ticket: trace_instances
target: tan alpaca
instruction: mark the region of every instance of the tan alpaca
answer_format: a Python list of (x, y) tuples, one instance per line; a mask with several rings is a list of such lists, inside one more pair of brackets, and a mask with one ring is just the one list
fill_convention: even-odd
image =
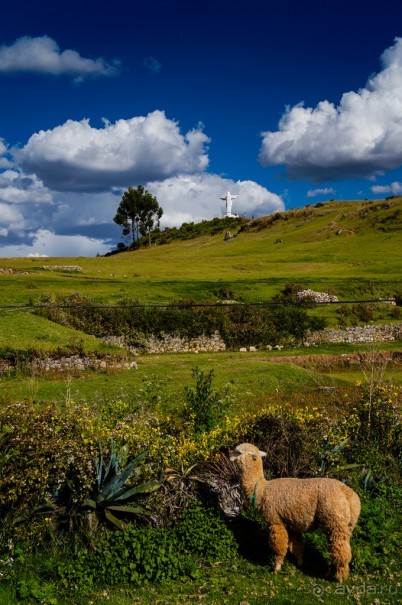
[(303, 546), (302, 533), (320, 527), (327, 536), (335, 578), (340, 582), (348, 577), (351, 557), (350, 536), (360, 514), (360, 501), (358, 496), (352, 489), (335, 479), (323, 478), (302, 479), (292, 478), (281, 478), (268, 481), (264, 478), (262, 459), (266, 454), (251, 444), (244, 443), (236, 447), (230, 460), (235, 460), (238, 466), (241, 486), (245, 495), (253, 500), (256, 508), (265, 519), (268, 526), (269, 544), (275, 555), (275, 572), (280, 570), (288, 549), (296, 558), (298, 566), (303, 565)]

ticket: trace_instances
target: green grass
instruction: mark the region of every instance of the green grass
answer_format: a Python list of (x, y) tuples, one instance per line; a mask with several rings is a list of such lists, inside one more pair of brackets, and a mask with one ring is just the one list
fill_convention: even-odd
[(96, 351), (113, 353), (122, 350), (114, 346), (103, 343), (93, 336), (88, 335), (83, 332), (51, 322), (44, 318), (34, 315), (27, 311), (19, 312), (9, 310), (2, 312), (0, 320), (1, 329), (0, 334), (0, 348), (10, 348), (18, 350), (25, 350), (31, 348), (43, 351), (50, 351), (58, 348), (66, 349), (80, 343), (87, 352)]
[(381, 603), (399, 603), (402, 591), (397, 579), (386, 581), (373, 580), (353, 575), (344, 586), (319, 578), (307, 575), (297, 570), (290, 564), (285, 565), (281, 573), (275, 576), (264, 566), (253, 565), (242, 560), (231, 566), (224, 566), (220, 568), (210, 569), (203, 573), (202, 581), (172, 582), (164, 586), (146, 586), (139, 590), (112, 592), (93, 601), (94, 605), (125, 605), (137, 602), (143, 605), (153, 605), (158, 602), (162, 605), (174, 605), (178, 603), (203, 603), (207, 605), (236, 605), (242, 603), (253, 605), (265, 605), (271, 603), (284, 605), (288, 603), (306, 605), (323, 602), (330, 605), (355, 601), (366, 604), (373, 604), (373, 595), (379, 595)]
[[(30, 275), (1, 275), (1, 303), (25, 303), (43, 292), (65, 294), (75, 290), (99, 300), (113, 302), (124, 296), (136, 297), (143, 302), (159, 302), (176, 300), (181, 296), (194, 296), (198, 301), (214, 297), (216, 288), (229, 283), (247, 301), (265, 300), (276, 293), (289, 281), (297, 281), (316, 289), (334, 289), (341, 298), (365, 294), (392, 294), (400, 285), (400, 235), (402, 220), (400, 215), (390, 221), (385, 220), (402, 208), (402, 199), (393, 200), (390, 209), (377, 204), (379, 209), (362, 218), (365, 208), (375, 205), (364, 202), (331, 202), (323, 207), (294, 210), (281, 214), (284, 218), (258, 231), (270, 217), (251, 222), (249, 231), (242, 232), (230, 244), (223, 240), (224, 232), (184, 241), (176, 240), (168, 245), (146, 248), (109, 257), (40, 259), (36, 258), (3, 259), (0, 266), (29, 271)], [(79, 264), (84, 273), (49, 272), (41, 269), (45, 261), (47, 265)], [(392, 231), (381, 231), (382, 224), (392, 225)], [(282, 244), (274, 244), (278, 238), (282, 239)], [(341, 226), (344, 231), (337, 235)]]
[[(277, 358), (287, 354), (283, 351), (278, 352), (177, 354), (147, 355), (138, 358), (138, 370), (127, 370), (102, 373), (89, 371), (82, 375), (45, 376), (20, 374), (16, 376), (3, 376), (0, 380), (0, 403), (6, 404), (27, 399), (31, 401), (63, 401), (68, 398), (78, 401), (101, 402), (117, 398), (123, 394), (136, 401), (141, 389), (147, 391), (143, 396), (147, 401), (154, 400), (156, 395), (161, 395), (160, 413), (169, 413), (176, 411), (183, 403), (183, 387), (193, 383), (191, 369), (197, 366), (205, 372), (214, 369), (214, 389), (227, 389), (236, 402), (233, 412), (239, 407), (257, 407), (278, 399), (304, 402), (319, 397), (325, 387), (352, 388), (355, 382), (364, 378), (358, 364), (342, 368), (330, 362), (321, 366), (313, 363), (314, 356), (307, 364), (307, 369), (290, 362), (273, 362)], [(347, 351), (362, 350), (362, 346), (332, 346), (314, 348), (314, 354), (332, 355)], [(397, 384), (402, 383), (402, 375), (398, 366), (389, 365), (382, 379), (392, 380)], [(300, 349), (290, 353), (309, 355), (313, 352), (309, 349)], [(395, 342), (385, 349), (400, 350)]]
[[(313, 605), (323, 603), (330, 605), (355, 602), (370, 605), (374, 603), (391, 604), (400, 602), (402, 591), (400, 575), (391, 578), (365, 577), (354, 574), (342, 585), (326, 580), (320, 575), (303, 572), (296, 569), (292, 563), (286, 562), (280, 574), (273, 574), (267, 565), (254, 564), (243, 559), (238, 559), (232, 563), (202, 569), (201, 577), (195, 580), (186, 579), (158, 584), (145, 583), (141, 588), (122, 587), (118, 589), (105, 589), (86, 597), (78, 597), (72, 594), (67, 598), (58, 597), (57, 604), (62, 605), (143, 605), (169, 605), (199, 603), (206, 605), (237, 605), (241, 603), (252, 605), (285, 604)], [(9, 605), (20, 605), (21, 601), (15, 598), (14, 591), (6, 586), (0, 584), (0, 602)]]
[(231, 390), (237, 392), (243, 402), (264, 400), (279, 390), (284, 394), (316, 386), (316, 374), (292, 364), (279, 363), (271, 364), (254, 355), (228, 354), (206, 354), (184, 354), (143, 356), (139, 361), (139, 369), (102, 374), (93, 372), (86, 373), (85, 377), (61, 377), (53, 378), (25, 376), (11, 377), (3, 377), (0, 382), (0, 401), (9, 402), (26, 398), (39, 401), (64, 400), (68, 391), (74, 400), (105, 400), (120, 396), (122, 392), (135, 400), (137, 393), (143, 388), (145, 383), (153, 383), (155, 390), (162, 389), (167, 404), (176, 407), (183, 401), (183, 386), (192, 384), (191, 369), (196, 366), (205, 371), (213, 368), (215, 376), (214, 384), (216, 389), (221, 389), (230, 382), (232, 385)]

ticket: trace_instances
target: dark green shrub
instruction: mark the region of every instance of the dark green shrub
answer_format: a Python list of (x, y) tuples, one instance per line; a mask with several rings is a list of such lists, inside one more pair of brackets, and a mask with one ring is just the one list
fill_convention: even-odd
[(352, 305), (352, 312), (356, 319), (362, 322), (367, 322), (373, 320), (374, 308), (372, 304), (366, 303), (359, 303)]
[(362, 505), (361, 515), (352, 536), (353, 564), (354, 570), (361, 574), (376, 572), (381, 573), (392, 573), (401, 569), (402, 561), (401, 545), (402, 537), (402, 512), (401, 508), (402, 496), (402, 487), (388, 486), (381, 484), (371, 493), (364, 492), (360, 494)]
[[(277, 344), (295, 339), (302, 340), (308, 331), (320, 329), (326, 324), (322, 319), (309, 317), (306, 311), (307, 304), (295, 306), (288, 305), (289, 300), (281, 298), (276, 300), (277, 306), (225, 305), (200, 307), (191, 303), (195, 301), (183, 301), (164, 307), (150, 307), (140, 306), (137, 301), (130, 299), (121, 300), (119, 308), (101, 308), (91, 307), (92, 301), (78, 294), (74, 294), (67, 297), (42, 297), (37, 304), (37, 313), (63, 325), (68, 325), (99, 337), (111, 335), (124, 336), (129, 344), (141, 344), (142, 339), (151, 335), (160, 336), (164, 334), (172, 334), (189, 339), (205, 335), (210, 335), (218, 331), (228, 347), (235, 348), (240, 346)], [(226, 294), (231, 294), (229, 289)]]
[(213, 429), (219, 422), (227, 411), (220, 394), (212, 388), (214, 372), (212, 369), (207, 374), (196, 367), (192, 369), (192, 373), (195, 383), (194, 387), (184, 387), (184, 395), (187, 403), (184, 410), (184, 416), (189, 417), (192, 421), (195, 433), (199, 433)]
[(314, 476), (318, 473), (320, 453), (324, 437), (328, 429), (328, 418), (317, 412), (311, 412), (307, 409), (296, 415), (288, 410), (283, 409), (270, 411), (266, 410), (261, 411), (246, 428), (239, 441), (252, 443), (264, 451), (268, 452), (268, 456), (264, 460), (264, 465), (268, 477), (272, 479), (282, 477), (309, 477)]
[(54, 405), (49, 405), (45, 408), (37, 408), (24, 404), (15, 404), (3, 409), (0, 414), (0, 510), (2, 521), (2, 531), (29, 539), (45, 534), (51, 528), (44, 515), (33, 520), (34, 511), (45, 502), (62, 486), (68, 483), (74, 488), (74, 502), (82, 501), (87, 495), (93, 480), (93, 471), (92, 460), (96, 450), (88, 437), (94, 430), (87, 409), (78, 407), (67, 414), (60, 414)]
[(231, 299), (236, 299), (237, 297), (233, 289), (229, 286), (221, 286), (215, 293), (216, 296), (220, 299), (226, 300)]
[(75, 561), (70, 561), (60, 566), (59, 571), (64, 585), (69, 588), (74, 588), (82, 592), (87, 592), (98, 586), (113, 586), (121, 584), (142, 584), (145, 580), (156, 581), (175, 579), (195, 573), (195, 562), (190, 556), (183, 557), (179, 550), (179, 545), (167, 530), (148, 527), (140, 529), (130, 525), (123, 531), (117, 531), (108, 535), (98, 543), (96, 551), (84, 549), (79, 552)]
[(179, 545), (180, 550), (187, 555), (193, 556), (195, 555), (200, 556), (210, 563), (214, 563), (228, 560), (234, 557), (237, 552), (237, 545), (233, 534), (228, 528), (221, 516), (215, 510), (205, 508), (198, 502), (194, 502), (186, 508), (181, 519), (177, 522), (173, 528), (173, 533)]
[(170, 529), (128, 526), (125, 530), (111, 533), (97, 543), (96, 552), (88, 549), (81, 549), (74, 561), (71, 560), (59, 566), (59, 572), (65, 587), (83, 592), (88, 592), (99, 586), (114, 586), (120, 584), (141, 584), (145, 581), (159, 581), (197, 575), (197, 557), (211, 563), (227, 560), (235, 556), (237, 547), (233, 535), (218, 514), (195, 503), (187, 508), (178, 522)]

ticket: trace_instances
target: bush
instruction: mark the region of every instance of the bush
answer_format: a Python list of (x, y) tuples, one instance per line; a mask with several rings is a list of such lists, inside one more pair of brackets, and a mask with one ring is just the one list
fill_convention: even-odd
[(290, 301), (281, 298), (277, 299), (278, 306), (225, 305), (198, 307), (193, 305), (194, 301), (181, 301), (164, 308), (139, 306), (137, 300), (125, 299), (119, 302), (124, 308), (92, 308), (93, 301), (76, 293), (66, 297), (41, 297), (37, 304), (37, 313), (63, 325), (67, 325), (99, 337), (112, 335), (125, 337), (127, 344), (141, 345), (143, 339), (152, 335), (159, 337), (165, 334), (170, 334), (189, 339), (219, 332), (226, 345), (231, 348), (253, 345), (261, 346), (304, 339), (308, 331), (322, 329), (326, 323), (320, 318), (309, 317), (304, 306), (291, 306), (285, 303)]
[(184, 393), (187, 404), (184, 409), (183, 416), (191, 418), (195, 433), (201, 433), (205, 431), (209, 431), (215, 427), (223, 417), (227, 411), (222, 398), (219, 393), (212, 388), (212, 384), (214, 373), (211, 369), (207, 374), (196, 367), (192, 369), (192, 373), (195, 383), (194, 388), (189, 387), (185, 387)]
[(400, 505), (402, 501), (402, 487), (386, 486), (383, 482), (372, 493), (360, 492), (362, 507), (360, 518), (352, 536), (353, 566), (354, 570), (361, 574), (376, 572), (383, 574), (388, 574), (400, 570), (402, 563), (402, 558), (400, 546), (402, 539), (402, 511)]
[(170, 535), (168, 531), (149, 527), (143, 528), (130, 526), (123, 531), (118, 531), (110, 534), (98, 543), (96, 552), (86, 549), (79, 551), (75, 561), (70, 561), (60, 566), (59, 571), (64, 586), (69, 589), (75, 589), (83, 593), (88, 592), (99, 586), (114, 586), (120, 584), (128, 584), (141, 585), (145, 580), (152, 581), (159, 581), (178, 578), (182, 576), (191, 575), (195, 570), (195, 563), (191, 558), (182, 556), (178, 549), (178, 544)]
[(92, 460), (95, 453), (96, 438), (94, 436), (96, 429), (86, 408), (79, 407), (68, 414), (60, 414), (53, 405), (35, 408), (25, 404), (13, 404), (0, 412), (0, 513), (3, 519), (2, 530), (26, 539), (47, 533), (52, 528), (44, 516), (34, 518), (35, 511), (68, 483), (73, 487), (75, 501), (80, 501), (86, 497), (93, 480), (93, 469)]
[(80, 550), (75, 561), (70, 561), (59, 566), (59, 572), (65, 587), (83, 592), (88, 592), (101, 585), (113, 586), (120, 584), (130, 584), (139, 585), (146, 581), (159, 581), (197, 575), (197, 556), (211, 563), (228, 560), (236, 554), (236, 544), (232, 534), (217, 514), (195, 503), (185, 510), (180, 521), (170, 529), (130, 526), (123, 530), (109, 534), (97, 544), (96, 552), (86, 549)]
[(326, 432), (328, 431), (329, 419), (316, 408), (306, 408), (294, 413), (287, 409), (279, 408), (270, 410), (263, 410), (249, 419), (244, 425), (241, 441), (255, 444), (260, 449), (269, 453), (264, 460), (264, 464), (270, 478), (286, 477), (290, 476), (299, 477), (315, 476), (318, 472), (319, 467), (320, 453)]
[(179, 544), (180, 550), (185, 554), (191, 556), (198, 555), (210, 563), (214, 563), (228, 560), (234, 557), (237, 552), (237, 545), (232, 532), (228, 528), (224, 521), (216, 512), (211, 509), (204, 508), (200, 503), (194, 502), (187, 507), (184, 512), (182, 517), (173, 528), (173, 532)]

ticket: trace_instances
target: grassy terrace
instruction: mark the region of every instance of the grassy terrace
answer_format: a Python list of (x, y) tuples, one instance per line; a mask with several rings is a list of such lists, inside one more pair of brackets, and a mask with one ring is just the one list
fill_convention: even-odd
[[(183, 387), (192, 383), (191, 370), (196, 366), (205, 371), (214, 370), (216, 388), (227, 388), (228, 392), (236, 401), (233, 412), (243, 407), (255, 409), (275, 401), (288, 403), (292, 401), (294, 406), (312, 404), (313, 400), (321, 400), (327, 387), (336, 388), (333, 394), (330, 390), (324, 399), (330, 406), (336, 399), (336, 389), (353, 389), (354, 383), (365, 380), (359, 361), (344, 365), (337, 362), (337, 357), (345, 353), (364, 352), (368, 346), (318, 346), (302, 366), (294, 362), (296, 357), (301, 358), (306, 355), (306, 349), (298, 349), (286, 352), (230, 353), (170, 354), (141, 356), (138, 361), (138, 370), (118, 370), (101, 373), (95, 372), (78, 373), (74, 375), (34, 374), (20, 374), (0, 378), (0, 403), (9, 403), (26, 399), (30, 401), (63, 401), (68, 397), (78, 401), (110, 400), (123, 394), (135, 401), (138, 391), (145, 388), (155, 407), (155, 395), (163, 392), (163, 400), (154, 411), (172, 413), (180, 409), (183, 399)], [(401, 363), (389, 363), (381, 374), (381, 379), (398, 384), (402, 383)], [(383, 350), (400, 351), (400, 343), (389, 343)]]

